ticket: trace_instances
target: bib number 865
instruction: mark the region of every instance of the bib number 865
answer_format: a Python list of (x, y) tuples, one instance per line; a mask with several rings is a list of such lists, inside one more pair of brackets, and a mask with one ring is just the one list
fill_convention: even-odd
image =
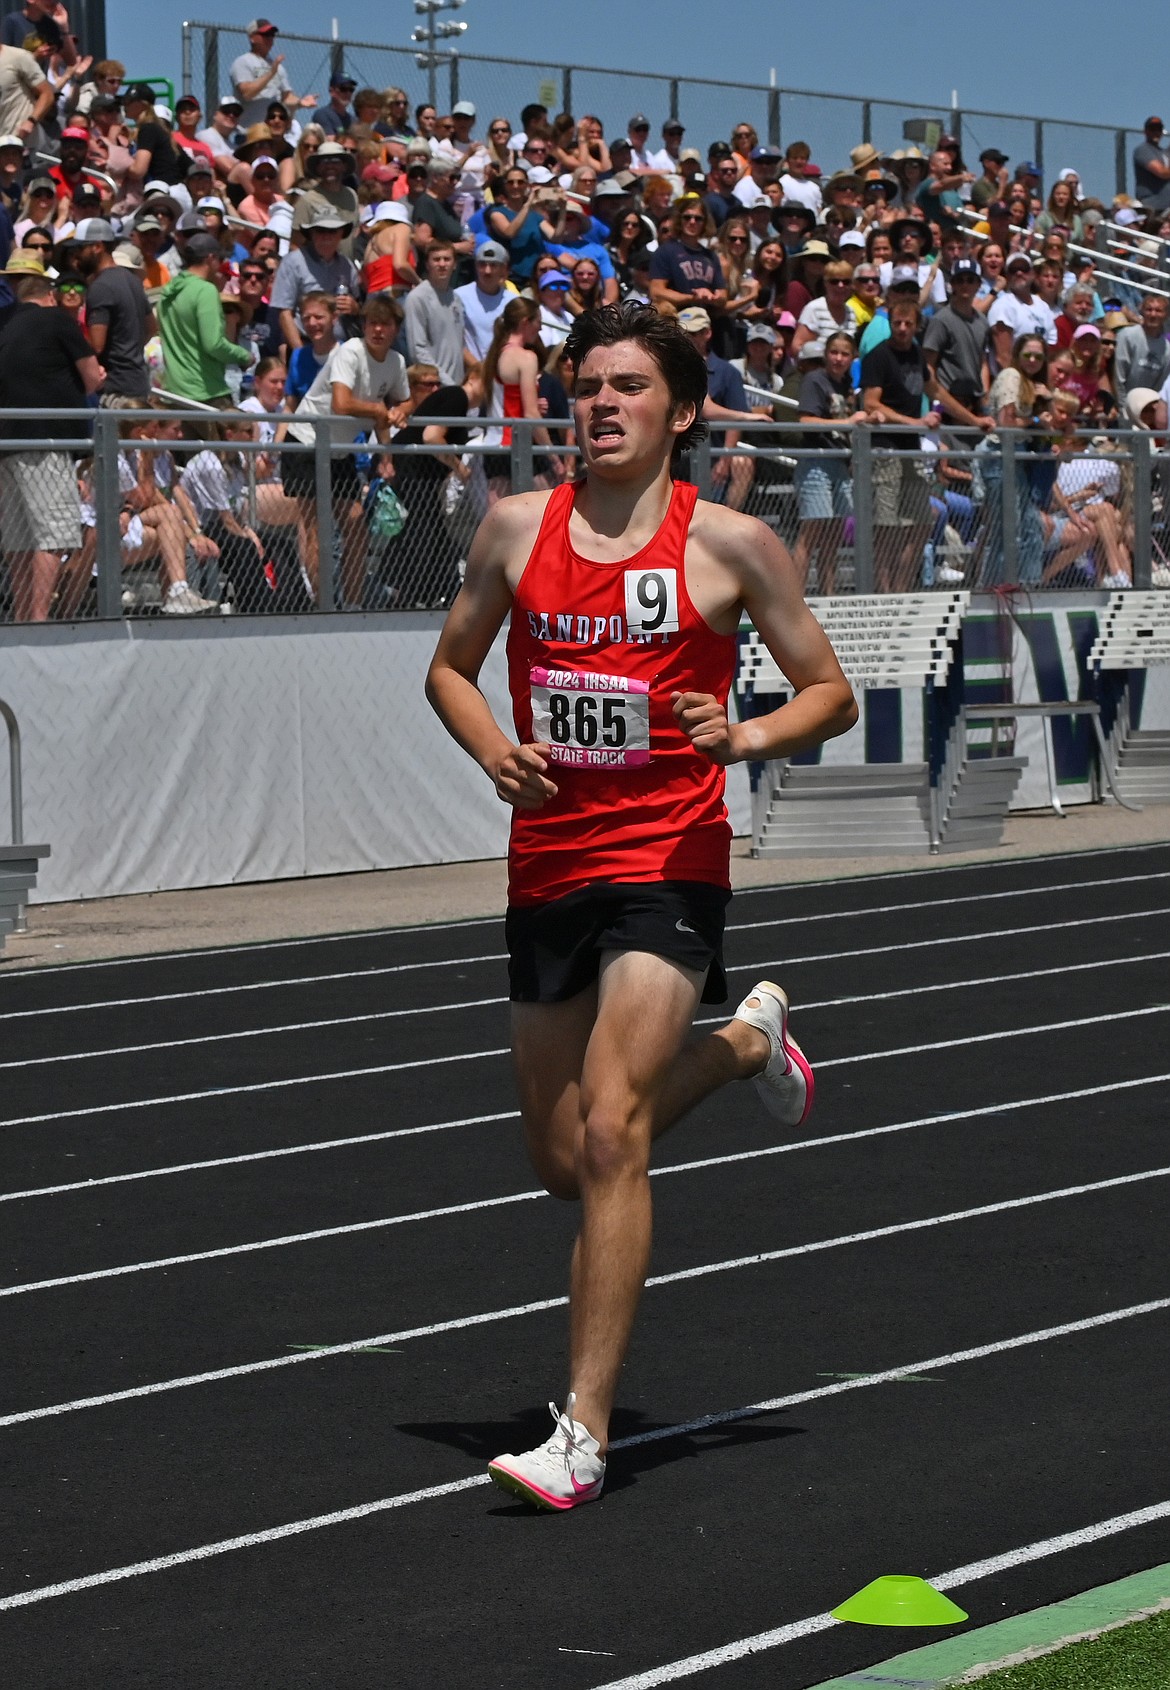
[(598, 698), (588, 694), (571, 697), (561, 692), (552, 692), (549, 697), (550, 737), (553, 743), (590, 747), (599, 743), (609, 749), (619, 748), (626, 743), (627, 731), (624, 700), (619, 698)]

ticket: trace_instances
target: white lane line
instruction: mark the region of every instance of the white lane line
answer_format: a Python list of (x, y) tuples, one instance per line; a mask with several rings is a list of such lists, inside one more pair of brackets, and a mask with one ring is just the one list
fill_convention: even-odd
[[(199, 1045), (407, 1017), (502, 1005), (509, 1001), (506, 995), (456, 1002), (335, 1017), (130, 1045), (0, 1062), (0, 1071), (162, 1050), (171, 1051)], [(1111, 967), (1170, 958), (1170, 950), (1118, 958), (1094, 959), (1057, 967), (1016, 972), (877, 993), (856, 995), (799, 1004), (803, 1012), (851, 1004), (889, 1001), (903, 996), (921, 995), (923, 991), (955, 990)], [(694, 1026), (720, 1024), (729, 1018), (725, 1015), (696, 1019)]]
[[(148, 964), (223, 955), (252, 954), (283, 949), (397, 936), (424, 936), (437, 931), (502, 925), (502, 914), (470, 918), (441, 923), (425, 923), (306, 936), (284, 940), (243, 943), (238, 945), (151, 953), (62, 964), (35, 971), (35, 977)], [(1166, 849), (1163, 841), (1084, 852), (1051, 853), (1039, 856), (898, 871), (895, 875), (884, 873), (791, 882), (786, 881), (736, 889), (735, 898), (832, 887), (908, 881), (924, 878), (1072, 861), (1082, 865), (1086, 857), (1098, 860)], [(34, 975), (33, 969), (18, 969), (0, 978), (0, 984)], [(922, 900), (922, 907), (951, 900), (946, 897)], [(451, 959), (453, 964), (474, 959)], [(68, 1006), (85, 1009), (94, 1005)]]
[(1170, 1012), (1170, 1002), (1149, 1006), (1065, 1020), (963, 1036), (956, 1038), (820, 1060), (815, 1067), (820, 1070), (867, 1061), (891, 1058), (987, 1042), (989, 1048), (1006, 1039), (1047, 1033), (1132, 1019)]
[(382, 1131), (228, 1156), (207, 1159), (8, 1193), (0, 1193), (0, 1203), (82, 1191), (107, 1186), (348, 1147), (371, 1145), (380, 1142), (457, 1128), (520, 1118), (517, 1109), (423, 1125)]
[[(413, 1067), (436, 1066), (445, 1061), (467, 1061), (509, 1054), (504, 1048), (403, 1062), (214, 1088), (0, 1120), (0, 1128), (42, 1124), (53, 1121), (78, 1119), (90, 1116), (209, 1099), (394, 1072)], [(1170, 915), (1170, 908), (1129, 912), (1124, 915), (1095, 917), (926, 940), (797, 957), (775, 959), (730, 967), (728, 973), (759, 973), (769, 969), (909, 951), (1059, 930), (1063, 931), (1093, 925)]]
[(0, 1128), (12, 1127), (158, 1107), (177, 1103), (212, 1100), (229, 1095), (245, 1095), (316, 1083), (374, 1076), (422, 1067), (435, 1067), (442, 1061), (468, 1061), (510, 1055), (510, 1047), (462, 1053), (440, 1058), (430, 1058), (336, 1071), (320, 1074), (206, 1089), (118, 1103), (89, 1106), (76, 1110), (60, 1111), (0, 1121)]
[[(0, 1203), (90, 1190), (95, 1188), (304, 1154), (358, 1146), (465, 1126), (520, 1118), (519, 1111), (513, 1110), (419, 1126), (385, 1131), (190, 1162), (0, 1194)], [(1117, 1081), (1091, 1087), (1021, 1099), (967, 1111), (948, 1112), (850, 1133), (823, 1136), (710, 1159), (701, 1163), (665, 1165), (651, 1173), (667, 1173), (684, 1167), (716, 1165), (764, 1155), (780, 1154), (830, 1143), (849, 1142), (917, 1127), (976, 1118), (1061, 1101), (1080, 1099), (1170, 1081), (1170, 1073)]]
[[(1019, 1548), (930, 1577), (929, 1582), (941, 1590), (955, 1589), (1037, 1560), (1052, 1557), (1153, 1522), (1170, 1517), (1170, 1501), (1165, 1501)], [(715, 1668), (837, 1626), (839, 1622), (826, 1612), (755, 1635), (598, 1686), (598, 1690), (656, 1690), (659, 1686)]]
[(365, 979), (444, 967), (469, 966), (474, 964), (507, 961), (507, 952), (500, 952), (453, 959), (371, 967), (218, 986), (193, 990), (124, 997), (97, 1001), (0, 1012), (0, 1020), (26, 1019), (44, 1015), (70, 1014), (87, 1010), (190, 1000), (212, 996), (232, 995), (291, 986), (317, 984), (354, 979)]
[[(507, 960), (506, 953), (490, 953), (470, 957), (340, 971), (175, 992), (131, 996), (93, 1002), (40, 1007), (35, 1009), (0, 1011), (0, 1021), (172, 1001), (186, 1001), (206, 997), (354, 979), (364, 979), (441, 967), (454, 967)], [(1147, 910), (984, 932), (916, 942), (919, 947), (966, 942), (1075, 927), (1170, 914), (1170, 907)], [(910, 943), (784, 959), (787, 963), (829, 960), (916, 948)], [(842, 918), (868, 913), (864, 911), (842, 911)], [(773, 966), (766, 963), (745, 965), (749, 967)], [(799, 925), (803, 918), (792, 918)]]
[(505, 1004), (510, 1000), (504, 995), (443, 1004), (370, 1012), (247, 1029), (69, 1053), (58, 1053), (37, 1058), (24, 1058), (0, 1063), (0, 1071), (164, 1050), (173, 1051), (199, 1045), (225, 1043), (235, 1040), (371, 1022)]
[[(1046, 979), (1068, 973), (1077, 973), (1170, 958), (1170, 951), (1157, 951), (1150, 953), (1140, 953), (1117, 958), (1089, 959), (1066, 965), (1006, 973), (954, 981), (920, 983), (910, 987), (874, 993), (848, 995), (828, 999), (807, 1001), (793, 999), (793, 1007), (803, 1013), (865, 1003), (880, 1003), (905, 997), (931, 995), (943, 991), (970, 989), (1038, 978)], [(692, 1023), (694, 1027), (725, 1024), (729, 1016), (726, 1011), (719, 1015), (698, 1018)]]
[[(929, 1371), (1047, 1342), (1170, 1308), (1169, 1297), (921, 1360), (857, 1378), (790, 1394), (613, 1441), (613, 1452), (697, 1433), (719, 1426), (894, 1381), (908, 1374)], [(432, 1500), (490, 1484), (487, 1473), (479, 1472), (450, 1483), (428, 1487), (195, 1548), (0, 1598), (0, 1610), (20, 1607), (242, 1549), (249, 1548), (419, 1502)], [(988, 1573), (1006, 1570), (1003, 1556), (956, 1571), (949, 1576), (957, 1583), (962, 1572), (966, 1582), (982, 1575), (971, 1569), (985, 1566)], [(1097, 1536), (1108, 1535), (1102, 1526), (1093, 1528)], [(1078, 1541), (1093, 1541), (1078, 1535)]]
[(793, 916), (727, 925), (725, 932), (752, 931), (783, 925), (806, 925), (812, 922), (909, 911), (937, 907), (949, 908), (982, 902), (1071, 892), (1091, 888), (1139, 883), (1143, 885), (1155, 880), (1170, 878), (1170, 870), (1095, 880), (1054, 883), (1041, 887), (1020, 888), (952, 897), (927, 903), (918, 900), (867, 907), (860, 910), (844, 910)]
[[(204, 1251), (189, 1253), (0, 1288), (0, 1298), (230, 1256), (349, 1235), (413, 1222), (490, 1209), (545, 1197), (543, 1188), (529, 1191), (432, 1208), (401, 1215), (313, 1230)], [(1119, 1011), (1111, 1016), (1093, 1016), (1031, 1028), (1016, 1028), (990, 1035), (977, 1034), (946, 1041), (820, 1061), (820, 1070), (839, 1065), (950, 1048), (1006, 1038), (1169, 1012), (1170, 1003), (1140, 1010)], [(746, 1159), (754, 1153), (740, 1153), (738, 1160)], [(660, 1174), (670, 1171), (666, 1166), (653, 1171)], [(711, 1159), (703, 1165), (714, 1166), (719, 1159)]]
[[(644, 1284), (649, 1289), (913, 1232), (1136, 1184), (1170, 1175), (1170, 1167), (1162, 1167), (909, 1221), (693, 1267), (648, 1277)], [(0, 1296), (11, 1296), (263, 1249), (275, 1248), (347, 1233), (539, 1199), (546, 1194), (539, 1190), (438, 1210), (426, 1211), (324, 1232), (292, 1236), (218, 1250), (5, 1288)], [(344, 1353), (360, 1348), (390, 1346), (413, 1337), (429, 1336), (568, 1304), (568, 1297), (561, 1297), (456, 1319), (319, 1350), (221, 1370), (185, 1380), (181, 1384), (231, 1377), (306, 1359)], [(150, 1393), (151, 1387), (82, 1400), (81, 1407)], [(40, 1410), (0, 1418), (0, 1426), (53, 1411)], [(175, 1388), (175, 1380), (152, 1389)]]

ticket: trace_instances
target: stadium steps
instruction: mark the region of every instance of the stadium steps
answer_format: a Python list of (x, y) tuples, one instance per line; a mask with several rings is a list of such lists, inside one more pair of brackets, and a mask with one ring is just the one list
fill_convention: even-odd
[(1117, 757), (1115, 777), (1119, 792), (1127, 802), (1139, 804), (1170, 803), (1170, 730), (1130, 730), (1122, 741)]

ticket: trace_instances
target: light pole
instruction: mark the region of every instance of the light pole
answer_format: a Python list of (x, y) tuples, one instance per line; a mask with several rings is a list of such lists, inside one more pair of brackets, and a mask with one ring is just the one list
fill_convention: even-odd
[(435, 18), (438, 12), (461, 8), (467, 0), (414, 0), (415, 12), (426, 16), (426, 23), (412, 31), (412, 40), (425, 45), (427, 50), (416, 55), (418, 67), (428, 69), (428, 101), (433, 106), (436, 101), (436, 69), (445, 56), (435, 50), (436, 39), (461, 36), (468, 28), (467, 22), (440, 22)]

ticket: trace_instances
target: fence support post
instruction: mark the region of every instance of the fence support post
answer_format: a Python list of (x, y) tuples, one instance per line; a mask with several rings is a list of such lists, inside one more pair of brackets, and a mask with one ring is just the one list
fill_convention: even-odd
[(676, 122), (679, 117), (679, 82), (677, 78), (671, 78), (669, 85), (669, 119)]
[(867, 143), (872, 143), (872, 103), (867, 100), (862, 102), (862, 142)]
[(332, 612), (336, 607), (334, 576), (334, 520), (331, 485), (330, 423), (328, 418), (316, 418), (314, 422), (314, 460), (317, 526), (318, 598), (317, 607), (321, 612)]
[(1133, 481), (1133, 515), (1134, 529), (1133, 584), (1136, 589), (1150, 590), (1152, 586), (1152, 474), (1151, 435), (1143, 430), (1134, 430), (1131, 434), (1134, 476)]
[(572, 67), (565, 65), (562, 69), (562, 111), (572, 112)]
[(344, 62), (344, 43), (339, 39), (334, 39), (331, 45), (330, 52), (330, 71), (331, 81), (344, 74), (345, 67)]
[(534, 486), (533, 440), (532, 433), (535, 425), (531, 419), (524, 418), (513, 421), (510, 451), (512, 491), (516, 493), (533, 491)]
[(1034, 122), (1034, 147), (1035, 161), (1042, 178), (1044, 169), (1044, 121), (1039, 119)]
[(448, 111), (452, 111), (460, 99), (460, 71), (459, 56), (458, 52), (453, 52), (449, 60), (449, 96)]
[(191, 24), (185, 20), (182, 25), (182, 90), (184, 95), (189, 95), (193, 92), (192, 83), (192, 53)]
[(97, 613), (100, 618), (120, 618), (122, 614), (121, 539), (119, 520), (121, 501), (118, 468), (118, 412), (100, 409), (94, 413), (93, 473), (96, 520)]
[(779, 89), (768, 89), (768, 144), (779, 147), (781, 143), (781, 112), (780, 93)]
[(1002, 520), (1003, 578), (1005, 585), (1016, 585), (1019, 581), (1019, 545), (1021, 505), (1020, 488), (1021, 469), (1017, 457), (1017, 430), (1003, 428), (1000, 432), (1002, 460)]
[(711, 441), (709, 435), (689, 448), (689, 460), (690, 472), (697, 487), (701, 498), (710, 500), (712, 493), (712, 470)]
[(203, 108), (206, 115), (216, 111), (221, 95), (219, 84), (219, 73), (218, 30), (213, 27), (204, 29), (204, 97)]
[(1115, 190), (1117, 194), (1124, 194), (1127, 188), (1128, 170), (1127, 143), (1127, 132), (1123, 129), (1117, 129), (1115, 137)]
[(874, 590), (874, 555), (872, 479), (872, 433), (867, 425), (858, 425), (851, 432), (854, 528), (854, 592), (858, 594), (872, 594)]

